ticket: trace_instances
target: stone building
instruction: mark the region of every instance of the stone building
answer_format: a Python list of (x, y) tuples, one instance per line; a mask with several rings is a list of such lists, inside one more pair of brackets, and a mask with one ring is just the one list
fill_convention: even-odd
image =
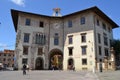
[[(99, 65), (100, 63), (104, 64), (104, 61), (105, 57), (109, 57), (111, 56), (110, 49), (111, 42), (113, 39), (112, 29), (116, 28), (119, 26), (114, 22), (98, 8), (96, 6), (87, 9), (76, 12), (66, 15), (62, 16), (60, 13), (60, 8), (54, 8), (53, 11), (54, 11), (53, 16), (50, 16), (38, 14), (27, 12), (15, 10), (12, 9), (11, 12), (12, 17), (14, 26), (16, 33), (16, 49), (15, 51), (16, 55), (15, 55), (17, 60), (15, 61), (15, 65), (20, 69), (21, 69), (23, 64), (27, 64), (29, 65), (31, 69), (41, 70), (46, 69), (57, 69), (70, 70), (74, 68), (77, 70), (93, 70), (93, 68), (99, 69)], [(104, 70), (105, 67), (102, 65)]]
[(5, 50), (0, 52), (0, 63), (2, 63), (4, 67), (13, 67), (14, 65), (14, 50), (9, 50), (5, 49)]

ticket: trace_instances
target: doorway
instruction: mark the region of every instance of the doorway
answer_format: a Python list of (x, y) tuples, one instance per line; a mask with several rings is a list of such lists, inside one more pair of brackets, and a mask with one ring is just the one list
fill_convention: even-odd
[(36, 63), (35, 68), (37, 70), (43, 70), (44, 69), (43, 66), (43, 59), (39, 57), (36, 59)]

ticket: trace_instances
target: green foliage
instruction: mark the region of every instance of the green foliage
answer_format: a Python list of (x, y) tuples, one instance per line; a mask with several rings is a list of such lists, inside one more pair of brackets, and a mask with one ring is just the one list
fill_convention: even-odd
[(114, 40), (112, 43), (112, 48), (113, 46), (116, 54), (116, 55), (119, 54), (120, 54), (120, 40)]

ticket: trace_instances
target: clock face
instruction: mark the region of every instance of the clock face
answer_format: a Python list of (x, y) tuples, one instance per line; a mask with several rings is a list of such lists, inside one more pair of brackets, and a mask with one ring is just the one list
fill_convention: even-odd
[(54, 25), (53, 25), (55, 29), (58, 29), (60, 27), (59, 23), (54, 23)]

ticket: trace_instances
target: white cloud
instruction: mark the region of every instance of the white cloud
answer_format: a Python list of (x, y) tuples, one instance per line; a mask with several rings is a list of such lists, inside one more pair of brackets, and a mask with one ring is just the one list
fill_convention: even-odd
[(0, 43), (0, 48), (7, 48), (7, 45), (5, 44)]
[(25, 0), (11, 0), (12, 2), (20, 6), (25, 6)]

